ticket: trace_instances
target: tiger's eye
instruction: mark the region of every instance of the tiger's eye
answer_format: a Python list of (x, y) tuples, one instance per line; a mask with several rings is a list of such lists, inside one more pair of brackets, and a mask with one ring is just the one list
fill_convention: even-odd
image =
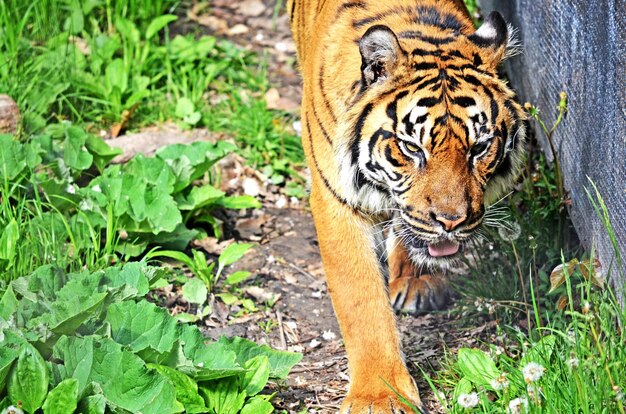
[(418, 153), (422, 150), (421, 149), (420, 147), (416, 145), (411, 143), (405, 142), (404, 144), (406, 149), (410, 152), (413, 153)]

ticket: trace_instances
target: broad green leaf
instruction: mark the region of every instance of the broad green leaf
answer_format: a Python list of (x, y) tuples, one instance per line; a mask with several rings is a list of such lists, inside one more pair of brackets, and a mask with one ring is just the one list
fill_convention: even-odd
[(84, 414), (105, 414), (106, 406), (106, 398), (101, 394), (97, 394), (95, 395), (87, 396), (80, 401), (78, 407), (79, 413)]
[(189, 414), (194, 413), (207, 413), (209, 408), (205, 407), (203, 398), (199, 395), (197, 383), (188, 376), (170, 367), (156, 364), (148, 364), (147, 366), (156, 370), (165, 376), (174, 384), (176, 391), (176, 398), (185, 408), (185, 412)]
[[(228, 246), (220, 255), (218, 261), (220, 270), (226, 266), (236, 262), (243, 257), (246, 252), (252, 247), (252, 244), (242, 243), (235, 243)], [(218, 273), (220, 272), (218, 269)]]
[(6, 179), (11, 180), (16, 178), (26, 167), (26, 160), (24, 156), (23, 146), (14, 139), (12, 135), (4, 134), (0, 134), (0, 148), (3, 148), (0, 152), (0, 179)]
[(180, 340), (183, 346), (183, 351), (184, 355), (192, 364), (179, 365), (177, 369), (189, 375), (197, 381), (203, 381), (239, 375), (245, 371), (237, 361), (237, 355), (232, 351), (228, 349), (226, 345), (218, 342), (211, 342), (207, 344), (207, 340), (194, 325), (186, 325), (181, 328)]
[(111, 324), (111, 338), (119, 344), (129, 346), (135, 353), (150, 348), (160, 353), (170, 352), (177, 338), (179, 331), (176, 321), (168, 312), (152, 303), (143, 300), (139, 302), (127, 301), (114, 304), (109, 307), (105, 320)]
[[(38, 268), (26, 279), (28, 283), (28, 291), (37, 293), (40, 297), (47, 298), (55, 298), (57, 294), (65, 284), (67, 281), (67, 275), (59, 268), (54, 265), (45, 265)], [(21, 292), (17, 290), (17, 286), (13, 285), (16, 287), (16, 292), (25, 297), (26, 292)]]
[(178, 19), (176, 15), (167, 14), (155, 18), (147, 27), (145, 36), (146, 40), (150, 39), (170, 23)]
[(213, 205), (224, 196), (224, 192), (210, 185), (206, 185), (201, 187), (193, 187), (187, 197), (180, 196), (176, 198), (179, 210), (196, 210), (200, 208)]
[(459, 381), (455, 387), (454, 392), (454, 401), (456, 402), (461, 394), (470, 394), (472, 391), (473, 387), (472, 382), (470, 382), (467, 378), (463, 377)]
[(22, 407), (28, 412), (32, 413), (41, 407), (45, 399), (48, 392), (48, 373), (44, 360), (36, 349), (30, 345), (24, 345), (21, 350), (16, 364), (9, 378), (7, 389), (8, 395), (14, 405), (21, 403)]
[(268, 357), (264, 355), (259, 355), (245, 362), (244, 367), (247, 371), (243, 376), (240, 382), (240, 388), (245, 389), (247, 396), (254, 396), (263, 390), (269, 378), (270, 370), (270, 366)]
[(0, 390), (3, 390), (5, 386), (7, 377), (16, 359), (18, 358), (19, 352), (17, 349), (10, 348), (0, 341)]
[[(62, 373), (78, 374), (82, 377), (87, 373), (88, 382), (95, 381), (101, 388), (104, 396), (110, 404), (134, 413), (155, 414), (164, 414), (181, 412), (181, 408), (175, 397), (175, 388), (167, 378), (155, 371), (147, 368), (143, 360), (131, 352), (124, 350), (122, 346), (107, 338), (100, 338), (99, 337), (62, 337), (54, 347), (54, 354), (56, 358), (62, 361), (64, 365), (57, 369)], [(78, 378), (80, 385), (82, 380)], [(77, 365), (78, 360), (82, 363)], [(67, 377), (77, 377), (73, 375)]]
[(245, 271), (236, 271), (228, 276), (224, 282), (226, 284), (231, 285), (235, 285), (240, 283), (244, 281), (249, 278), (252, 274), (251, 272)]
[(156, 156), (170, 164), (183, 157), (186, 157), (192, 167), (192, 173), (189, 178), (190, 182), (204, 175), (215, 163), (228, 154), (236, 150), (236, 146), (231, 143), (223, 141), (219, 141), (215, 144), (204, 141), (198, 141), (191, 144), (184, 145), (182, 144), (175, 144), (164, 147), (160, 149), (156, 152)]
[(38, 318), (29, 321), (27, 326), (34, 327), (38, 324), (45, 323), (54, 332), (58, 334), (73, 334), (79, 326), (89, 318), (94, 316), (94, 312), (105, 300), (108, 294), (104, 289), (99, 287), (100, 279), (100, 273), (96, 273), (92, 274), (86, 272), (79, 274), (73, 274), (67, 284), (60, 289), (53, 298), (45, 298), (53, 302), (49, 304), (49, 311)]
[(15, 259), (17, 243), (20, 236), (19, 232), (19, 228), (16, 220), (12, 219), (5, 227), (0, 237), (0, 260), (11, 260)]
[(71, 125), (65, 128), (64, 135), (65, 135), (63, 160), (67, 166), (73, 169), (81, 171), (87, 169), (92, 165), (93, 157), (84, 147), (88, 135), (82, 128)]
[(0, 300), (0, 319), (8, 320), (13, 313), (18, 309), (18, 300), (13, 289), (13, 285), (11, 283)]
[(124, 63), (122, 59), (117, 58), (112, 61), (106, 68), (105, 78), (109, 91), (113, 91), (116, 87), (121, 94), (126, 91), (128, 87), (128, 75), (125, 70)]
[(183, 298), (188, 302), (200, 305), (205, 303), (208, 294), (208, 290), (204, 282), (196, 278), (192, 278), (187, 281), (183, 286), (182, 290)]
[(122, 150), (119, 148), (115, 148), (111, 147), (100, 138), (92, 134), (88, 134), (86, 138), (85, 146), (90, 153), (94, 156), (94, 164), (100, 172), (102, 172), (106, 164), (116, 156), (122, 153)]
[(195, 107), (193, 103), (190, 99), (185, 97), (181, 97), (178, 101), (176, 106), (175, 113), (178, 118), (183, 118), (191, 114), (195, 111)]
[(174, 174), (166, 163), (159, 158), (147, 157), (140, 154), (136, 156), (125, 166), (124, 173), (134, 176), (137, 179), (148, 184), (155, 186), (163, 192), (168, 194), (172, 192), (176, 178)]
[(126, 42), (130, 42), (132, 44), (139, 44), (141, 39), (140, 38), (140, 33), (135, 24), (131, 21), (121, 17), (118, 17), (115, 22), (115, 26), (122, 36)]
[(259, 345), (251, 341), (237, 337), (229, 338), (221, 337), (218, 343), (225, 345), (227, 350), (234, 352), (237, 356), (237, 361), (240, 365), (244, 365), (247, 361), (259, 355), (263, 355), (267, 356), (270, 364), (270, 377), (283, 379), (287, 377), (290, 369), (302, 359), (302, 355), (290, 352), (273, 350), (266, 345)]
[(69, 378), (62, 381), (53, 389), (49, 393), (43, 405), (43, 410), (44, 414), (64, 414), (73, 413), (77, 407), (78, 399), (78, 380), (73, 378)]
[(255, 198), (251, 196), (245, 195), (240, 196), (234, 196), (224, 197), (218, 200), (216, 203), (225, 208), (234, 209), (259, 208), (261, 207), (261, 203)]
[(68, 7), (70, 13), (65, 22), (64, 26), (64, 30), (76, 35), (80, 34), (84, 28), (84, 18), (82, 10), (80, 3), (76, 0), (67, 3), (71, 3), (71, 7)]
[(194, 210), (215, 204), (224, 196), (224, 192), (215, 188), (209, 184), (201, 187), (193, 187), (189, 194), (186, 198), (177, 198), (178, 208), (182, 210)]
[(245, 405), (241, 410), (240, 414), (270, 414), (274, 412), (274, 408), (271, 403), (262, 398), (258, 396), (254, 396), (246, 401)]
[(148, 293), (150, 282), (145, 274), (152, 270), (142, 262), (131, 262), (124, 265), (122, 269), (116, 268), (118, 267), (106, 269), (104, 275), (105, 275), (104, 280), (109, 287), (113, 288), (125, 285), (133, 289), (133, 296), (142, 297)]
[(156, 188), (146, 191), (144, 196), (146, 199), (146, 213), (148, 222), (152, 225), (152, 234), (157, 234), (161, 232), (173, 232), (179, 224), (182, 223), (182, 216), (176, 204), (171, 196), (160, 191)]
[(53, 356), (58, 360), (62, 361), (62, 364), (53, 364), (52, 368), (56, 375), (61, 379), (75, 378), (78, 382), (78, 393), (82, 394), (85, 388), (89, 384), (91, 372), (94, 361), (94, 337), (90, 336), (79, 339), (62, 336), (53, 347)]
[(463, 348), (458, 351), (457, 367), (466, 379), (473, 383), (473, 384), (491, 388), (491, 382), (501, 375), (498, 370), (494, 361), (486, 354), (482, 351), (478, 349)]
[(202, 383), (200, 390), (203, 397), (208, 408), (219, 414), (237, 414), (244, 405), (246, 397), (245, 391), (239, 393), (238, 381), (236, 377), (232, 377)]

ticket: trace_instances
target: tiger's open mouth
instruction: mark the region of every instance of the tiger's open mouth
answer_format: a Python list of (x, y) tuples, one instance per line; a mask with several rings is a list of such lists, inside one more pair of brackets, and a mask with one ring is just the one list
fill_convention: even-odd
[(448, 240), (444, 240), (436, 243), (428, 244), (428, 252), (431, 256), (436, 257), (442, 257), (454, 255), (458, 252), (460, 248), (460, 243)]
[(442, 240), (435, 242), (429, 242), (414, 236), (409, 239), (408, 244), (409, 249), (424, 256), (437, 259), (444, 260), (449, 259), (456, 255), (462, 250), (462, 246), (459, 242), (450, 240)]

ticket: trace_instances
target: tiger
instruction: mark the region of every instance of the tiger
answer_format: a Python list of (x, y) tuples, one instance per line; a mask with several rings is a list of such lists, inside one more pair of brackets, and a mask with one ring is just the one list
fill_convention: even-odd
[(513, 184), (521, 168), (525, 150), (525, 113), (507, 83), (499, 78), (498, 65), (515, 50), (514, 32), (497, 11), (489, 14), (477, 30), (462, 0), (288, 0), (287, 8), (303, 86), (301, 114), (303, 146), (311, 173), (310, 206), (317, 232), (327, 286), (344, 341), (350, 376), (349, 390), (341, 405), (340, 413), (409, 413), (412, 406), (425, 411), (416, 385), (403, 359), (395, 311), (422, 312), (445, 307), (449, 297), (449, 284), (443, 273), (461, 254), (482, 223), (487, 207)]

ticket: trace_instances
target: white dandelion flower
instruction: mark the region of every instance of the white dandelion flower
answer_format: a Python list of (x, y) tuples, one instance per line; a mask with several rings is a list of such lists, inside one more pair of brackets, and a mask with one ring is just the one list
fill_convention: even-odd
[(544, 374), (545, 368), (539, 364), (534, 362), (530, 362), (522, 369), (522, 373), (526, 382), (530, 383), (538, 381)]
[(474, 407), (478, 405), (479, 401), (479, 398), (477, 392), (473, 392), (469, 394), (463, 394), (459, 395), (457, 403), (462, 407), (466, 409), (469, 409)]
[(10, 406), (3, 411), (2, 410), (2, 414), (24, 414), (24, 411), (21, 409), (17, 407), (13, 406)]
[(507, 378), (508, 373), (504, 372), (498, 377), (491, 381), (491, 385), (494, 390), (498, 391), (503, 390), (508, 388), (510, 384), (510, 382)]
[(508, 413), (511, 414), (520, 414), (527, 413), (528, 411), (528, 402), (526, 398), (516, 398), (512, 400), (511, 400), (508, 407)]
[(498, 233), (501, 239), (505, 241), (510, 242), (517, 240), (521, 234), (521, 229), (520, 225), (516, 222), (512, 222), (506, 226), (498, 227)]

